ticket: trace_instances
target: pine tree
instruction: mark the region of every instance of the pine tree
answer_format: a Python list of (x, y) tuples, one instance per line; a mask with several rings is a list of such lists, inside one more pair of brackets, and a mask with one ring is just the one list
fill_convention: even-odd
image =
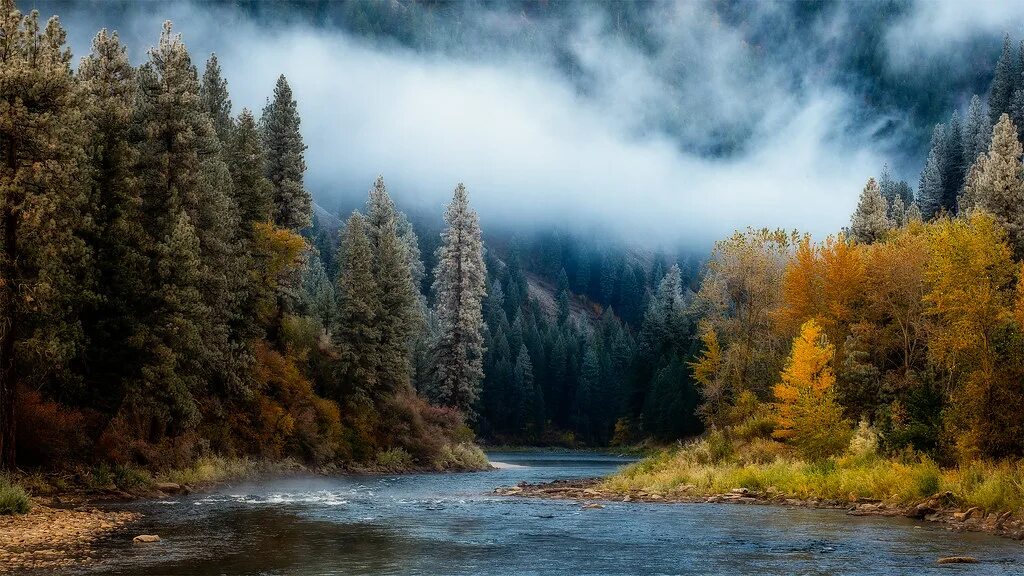
[(237, 207), (239, 227), (242, 237), (251, 237), (253, 223), (270, 221), (273, 209), (272, 186), (263, 173), (265, 157), (263, 148), (255, 118), (248, 109), (243, 109), (238, 118), (237, 127), (228, 147), (228, 164), (231, 174), (234, 201)]
[(888, 164), (884, 164), (881, 171), (878, 181), (879, 190), (885, 200), (890, 203), (892, 202), (896, 194), (896, 182), (892, 177), (889, 169)]
[(374, 276), (372, 247), (366, 231), (367, 226), (364, 219), (357, 211), (347, 221), (344, 231), (344, 256), (340, 264), (338, 291), (341, 295), (338, 317), (338, 327), (333, 337), (339, 353), (341, 376), (338, 392), (346, 394), (359, 389), (369, 392), (376, 388), (381, 363), (377, 353), (380, 336), (376, 314), (381, 308), (377, 296), (378, 292)]
[(955, 110), (944, 132), (945, 141), (942, 148), (945, 157), (942, 163), (943, 207), (951, 214), (956, 212), (957, 198), (963, 186), (966, 169), (969, 165), (964, 163), (963, 137), (961, 125), (958, 113)]
[[(77, 345), (74, 326), (66, 316), (67, 306), (85, 286), (77, 286), (69, 276), (72, 263), (87, 261), (89, 257), (75, 231), (81, 224), (84, 195), (78, 172), (83, 157), (79, 105), (70, 67), (70, 52), (64, 47), (66, 34), (54, 17), (41, 30), (36, 11), (23, 17), (10, 0), (0, 0), (0, 119), (0, 148), (3, 158), (0, 162), (0, 470), (12, 470), (15, 466), (16, 384), (27, 384), (64, 364)], [(45, 362), (28, 363), (28, 359), (43, 357)]]
[(442, 243), (437, 252), (437, 267), (434, 274), (435, 312), (439, 327), (439, 335), (434, 350), (438, 400), (441, 404), (456, 407), (472, 417), (482, 375), (481, 364), (483, 353), (481, 302), (486, 293), (486, 272), (483, 259), (483, 245), (477, 216), (470, 206), (465, 187), (461, 183), (455, 188), (454, 196), (445, 213), (446, 228), (442, 233)]
[(977, 95), (972, 95), (963, 130), (963, 165), (967, 167), (971, 166), (979, 156), (988, 152), (988, 148), (991, 137), (991, 126), (988, 115), (984, 112), (980, 99)]
[(906, 220), (908, 223), (913, 222), (922, 222), (923, 218), (921, 211), (916, 202), (912, 202), (909, 206), (906, 211)]
[(875, 181), (872, 177), (867, 183), (861, 194), (856, 210), (852, 216), (850, 230), (850, 238), (858, 242), (868, 244), (875, 242), (883, 238), (887, 231), (891, 228), (892, 224), (888, 217), (889, 209), (888, 203), (883, 197)]
[(274, 223), (295, 232), (310, 225), (312, 216), (311, 198), (303, 183), (306, 166), (304, 160), (305, 145), (300, 132), (300, 119), (290, 86), (283, 75), (277, 80), (272, 101), (265, 108), (261, 119), (266, 153), (266, 175), (274, 187)]
[(929, 219), (940, 213), (944, 206), (944, 198), (945, 190), (942, 182), (943, 164), (945, 157), (943, 146), (945, 139), (944, 125), (937, 124), (933, 132), (931, 147), (925, 166), (921, 174), (917, 197), (917, 201), (924, 217)]
[[(198, 74), (179, 35), (174, 35), (168, 21), (164, 26), (158, 45), (150, 50), (150, 60), (138, 70), (139, 88), (134, 129), (140, 154), (137, 170), (142, 186), (143, 219), (153, 247), (165, 246), (180, 227), (180, 216), (183, 211), (200, 242), (201, 281), (199, 288), (209, 314), (197, 320), (201, 343), (190, 352), (202, 356), (197, 363), (206, 378), (217, 381), (216, 385), (237, 388), (240, 368), (232, 362), (230, 323), (232, 310), (231, 295), (239, 274), (233, 242), (237, 225), (237, 214), (230, 196), (231, 178), (212, 124), (200, 105)], [(150, 287), (152, 299), (163, 302), (173, 287), (156, 284)], [(158, 250), (150, 256), (154, 267), (165, 266), (166, 251)], [(151, 309), (158, 312), (167, 306), (154, 305)], [(153, 362), (166, 362), (161, 358), (153, 358)], [(149, 322), (162, 322), (158, 317)]]
[(976, 207), (991, 214), (995, 219), (1007, 232), (1010, 243), (1018, 257), (1024, 254), (1024, 180), (1021, 162), (1022, 147), (1017, 138), (1017, 132), (1007, 114), (1003, 114), (994, 128), (989, 152), (979, 170), (976, 183), (973, 184), (969, 197), (973, 198)]
[(85, 377), (87, 395), (79, 400), (85, 405), (112, 411), (120, 404), (127, 381), (137, 379), (140, 366), (139, 336), (148, 329), (141, 321), (145, 295), (142, 279), (147, 276), (148, 259), (144, 251), (146, 235), (141, 223), (140, 200), (134, 166), (137, 155), (129, 140), (136, 84), (135, 74), (118, 36), (101, 30), (93, 40), (92, 51), (79, 65), (78, 78), (84, 93), (83, 107), (89, 138), (85, 148), (88, 159), (89, 205), (93, 227), (84, 237), (95, 257), (96, 302), (81, 312), (83, 334), (87, 342), (78, 371)]
[(200, 88), (200, 98), (202, 108), (212, 122), (215, 131), (222, 145), (225, 146), (231, 141), (234, 125), (231, 111), (232, 105), (229, 94), (226, 80), (222, 77), (220, 68), (216, 54), (211, 54), (206, 64)]
[(369, 194), (367, 205), (366, 231), (371, 247), (374, 277), (376, 282), (378, 308), (375, 314), (377, 328), (380, 365), (377, 381), (383, 393), (393, 393), (408, 388), (411, 365), (411, 356), (413, 341), (420, 321), (417, 294), (413, 281), (406, 246), (398, 234), (398, 222), (395, 207), (388, 194), (382, 177), (378, 177)]
[(990, 88), (988, 104), (989, 110), (989, 117), (991, 125), (996, 125), (1001, 115), (1009, 113), (1013, 97), (1013, 93), (1018, 83), (1018, 76), (1020, 72), (1017, 68), (1017, 63), (1012, 53), (1010, 38), (1008, 34), (1004, 36), (1002, 51), (996, 65), (992, 82)]
[(334, 288), (317, 253), (306, 254), (305, 265), (302, 276), (302, 288), (300, 300), (304, 314), (317, 320), (325, 333), (330, 334), (335, 325), (337, 312), (337, 303)]
[(563, 325), (568, 321), (570, 313), (570, 297), (568, 278), (564, 269), (561, 269), (559, 274), (556, 295), (556, 311), (557, 321), (559, 325)]
[(543, 426), (544, 418), (544, 400), (535, 379), (533, 365), (525, 345), (522, 345), (519, 350), (514, 364), (513, 373), (517, 414), (517, 420), (521, 429), (532, 424), (533, 430), (538, 430)]
[(889, 209), (889, 220), (893, 227), (898, 228), (906, 227), (907, 221), (906, 207), (901, 196), (895, 195)]

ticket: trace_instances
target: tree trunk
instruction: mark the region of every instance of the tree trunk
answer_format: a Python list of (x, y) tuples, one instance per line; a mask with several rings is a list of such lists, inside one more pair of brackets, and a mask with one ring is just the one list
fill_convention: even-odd
[(7, 206), (3, 218), (3, 254), (0, 258), (0, 281), (4, 282), (0, 288), (0, 310), (5, 310), (7, 314), (6, 322), (6, 326), (0, 326), (0, 470), (13, 470), (15, 466), (15, 405), (16, 377), (14, 353), (15, 330), (17, 322), (17, 309), (15, 301), (15, 284), (14, 271), (17, 254), (16, 234), (17, 230), (17, 215)]

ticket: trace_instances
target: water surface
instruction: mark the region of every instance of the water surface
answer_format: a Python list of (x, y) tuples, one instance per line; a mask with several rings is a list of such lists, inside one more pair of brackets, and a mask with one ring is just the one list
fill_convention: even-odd
[[(578, 503), (495, 496), (490, 492), (499, 485), (605, 475), (627, 463), (627, 459), (588, 453), (491, 453), (489, 458), (516, 466), (484, 473), (343, 477), (300, 477), (226, 487), (213, 492), (140, 505), (146, 517), (139, 523), (101, 543), (101, 561), (75, 573), (93, 575), (298, 575), (454, 574), (459, 575), (538, 574), (592, 575), (621, 574), (796, 574), (819, 575), (858, 574), (1021, 574), (1024, 570), (1024, 544), (982, 534), (960, 534), (902, 519), (847, 516), (839, 511), (760, 506), (609, 503), (602, 509), (582, 510)], [(985, 562), (978, 565), (937, 566), (937, 557), (972, 554)], [(129, 539), (136, 533), (157, 533), (165, 540), (155, 545), (133, 546)]]

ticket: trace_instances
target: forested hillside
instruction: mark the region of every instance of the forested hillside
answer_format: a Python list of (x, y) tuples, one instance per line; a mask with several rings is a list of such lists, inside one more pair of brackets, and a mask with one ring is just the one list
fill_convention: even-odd
[(424, 270), (416, 233), (388, 195), (382, 178), (371, 185), (365, 208), (348, 216), (342, 233), (326, 239), (315, 234), (310, 193), (304, 185), (305, 151), (295, 96), (282, 75), (261, 113), (234, 110), (215, 55), (209, 57), (201, 76), (181, 38), (167, 22), (143, 65), (132, 67), (116, 32), (100, 31), (75, 70), (58, 19), (42, 23), (36, 13), (24, 15), (8, 0), (0, 4), (0, 232), (0, 466), (7, 468), (105, 462), (162, 468), (186, 465), (206, 455), (293, 458), (315, 464), (373, 464), (382, 458), (399, 467), (447, 468), (480, 465), (465, 445), (474, 437), (467, 426), (482, 375), (481, 299), (485, 291), (481, 232), (464, 187), (459, 184), (439, 229), (431, 311), (424, 295)]

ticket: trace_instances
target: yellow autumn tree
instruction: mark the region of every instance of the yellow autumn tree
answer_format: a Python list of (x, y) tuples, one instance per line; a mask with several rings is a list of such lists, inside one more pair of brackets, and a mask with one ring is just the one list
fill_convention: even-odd
[(953, 380), (947, 431), (961, 460), (965, 461), (982, 456), (1001, 456), (1019, 450), (1022, 427), (1019, 415), (1024, 403), (1015, 371), (1013, 350), (1020, 344), (1013, 341), (1013, 331), (1017, 267), (1013, 261), (1005, 230), (991, 215), (979, 210), (966, 219), (944, 219), (932, 224), (930, 237), (931, 251), (925, 273), (930, 288), (924, 298), (928, 314), (934, 318), (934, 326), (930, 329), (929, 353), (935, 363), (945, 369)]
[(699, 357), (689, 364), (694, 378), (698, 383), (704, 401), (699, 409), (701, 418), (707, 427), (721, 427), (723, 414), (728, 405), (730, 395), (722, 379), (718, 377), (722, 364), (722, 350), (713, 327), (708, 322), (701, 322), (700, 331), (703, 349)]
[(835, 354), (835, 349), (828, 341), (820, 325), (814, 319), (806, 321), (801, 327), (800, 333), (793, 341), (791, 354), (781, 375), (781, 381), (774, 387), (777, 415), (777, 427), (773, 435), (794, 445), (804, 457), (811, 459), (821, 459), (840, 453), (848, 446), (851, 435), (850, 423), (843, 417), (843, 409), (836, 399), (835, 386), (835, 376), (831, 365)]

